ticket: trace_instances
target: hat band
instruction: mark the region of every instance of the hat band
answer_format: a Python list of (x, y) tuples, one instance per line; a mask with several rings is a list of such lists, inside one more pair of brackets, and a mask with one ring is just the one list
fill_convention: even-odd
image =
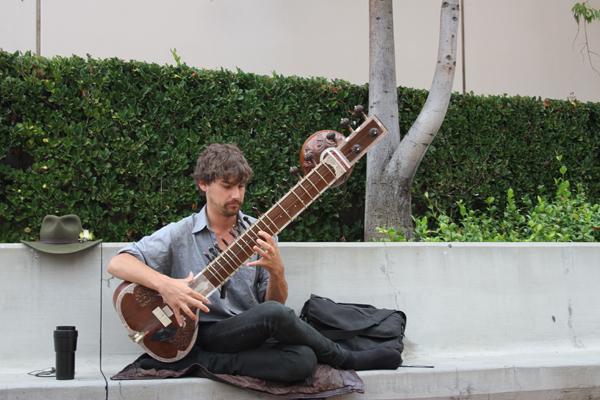
[(67, 240), (57, 240), (41, 239), (40, 241), (44, 243), (51, 244), (66, 244), (79, 243), (79, 241)]

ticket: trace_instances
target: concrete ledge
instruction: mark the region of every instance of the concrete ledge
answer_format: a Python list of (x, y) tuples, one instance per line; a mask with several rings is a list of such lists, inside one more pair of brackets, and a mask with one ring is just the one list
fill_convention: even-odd
[[(379, 399), (383, 400), (404, 399), (510, 399), (544, 400), (551, 399), (596, 399), (600, 394), (600, 351), (576, 351), (571, 352), (524, 355), (519, 353), (480, 357), (411, 359), (412, 365), (428, 363), (436, 368), (401, 368), (395, 371), (364, 371), (359, 373), (365, 383), (366, 393), (349, 395), (344, 397), (350, 399)], [(180, 380), (127, 381), (109, 382), (109, 393), (131, 400), (143, 400), (150, 397), (165, 398), (187, 398), (191, 392), (196, 398), (241, 399), (260, 399), (273, 397), (242, 390), (215, 382), (196, 378)], [(131, 359), (123, 359), (114, 366), (118, 368)]]
[[(485, 399), (575, 399), (600, 398), (600, 298), (597, 294), (597, 284), (600, 280), (600, 244), (448, 243), (387, 244), (373, 243), (281, 243), (290, 287), (289, 305), (298, 311), (312, 292), (341, 301), (361, 302), (404, 310), (408, 315), (405, 364), (435, 365), (434, 369), (402, 368), (396, 371), (369, 371), (360, 373), (366, 384), (365, 395), (353, 394), (347, 398), (390, 399), (449, 399), (454, 398)], [(154, 381), (105, 381), (140, 354), (140, 349), (128, 340), (112, 306), (112, 292), (119, 282), (105, 273), (106, 263), (123, 244), (105, 243), (86, 252), (65, 256), (43, 255), (19, 244), (0, 244), (0, 314), (8, 322), (0, 346), (0, 399), (57, 398), (125, 398), (130, 399), (165, 398), (271, 398), (215, 382), (196, 378)], [(52, 334), (55, 325), (77, 325), (79, 332), (76, 380), (68, 381), (30, 377), (26, 372), (54, 365)]]
[(106, 399), (106, 382), (97, 366), (92, 370), (78, 367), (75, 380), (66, 380), (59, 381), (52, 378), (41, 378), (28, 375), (24, 372), (8, 373), (4, 370), (0, 369), (0, 400), (16, 399), (44, 399), (53, 400), (76, 399)]
[[(366, 371), (360, 373), (368, 389), (368, 399), (452, 399), (456, 398), (513, 399), (562, 399), (564, 393), (572, 392), (584, 396), (571, 398), (587, 398), (587, 394), (600, 392), (598, 385), (600, 381), (600, 367), (597, 362), (600, 351), (588, 352), (538, 354), (525, 357), (521, 354), (509, 354), (498, 356), (463, 358), (442, 358), (432, 360), (435, 368), (431, 370), (403, 368), (396, 371)], [(364, 398), (353, 395), (348, 398)], [(572, 380), (577, 375), (576, 381)]]
[(122, 381), (110, 386), (109, 393), (109, 398), (136, 399), (145, 400), (151, 398), (161, 399), (165, 398), (174, 399), (234, 399), (238, 400), (263, 399), (274, 400), (274, 396), (259, 393), (241, 389), (228, 385), (200, 378), (183, 378), (175, 380), (157, 380), (135, 381)]

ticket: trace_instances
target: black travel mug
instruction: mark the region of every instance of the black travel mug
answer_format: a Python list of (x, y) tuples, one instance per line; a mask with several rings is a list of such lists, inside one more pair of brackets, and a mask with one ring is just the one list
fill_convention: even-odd
[(78, 333), (75, 326), (57, 326), (54, 332), (54, 344), (56, 355), (56, 380), (66, 380), (74, 378), (75, 366), (75, 355)]

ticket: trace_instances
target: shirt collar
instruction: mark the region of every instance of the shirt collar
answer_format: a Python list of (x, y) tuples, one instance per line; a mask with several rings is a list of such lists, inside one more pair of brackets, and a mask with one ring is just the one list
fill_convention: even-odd
[(192, 229), (192, 233), (195, 234), (201, 231), (206, 228), (207, 228), (208, 224), (208, 222), (206, 214), (206, 205), (195, 215), (194, 222), (195, 220), (194, 225)]
[[(194, 225), (192, 230), (192, 234), (196, 234), (200, 232), (206, 228), (208, 230), (208, 221), (206, 213), (206, 205), (204, 205), (202, 209), (196, 214), (195, 219)], [(245, 214), (243, 214), (240, 209), (238, 213), (238, 221), (242, 220)]]

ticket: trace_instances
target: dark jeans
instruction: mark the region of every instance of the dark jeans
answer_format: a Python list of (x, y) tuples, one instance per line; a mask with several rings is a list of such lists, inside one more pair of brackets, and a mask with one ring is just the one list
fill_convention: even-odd
[(267, 301), (241, 314), (222, 321), (211, 323), (200, 323), (197, 344), (203, 351), (199, 353), (202, 362), (211, 372), (238, 375), (243, 375), (276, 381), (289, 382), (301, 380), (311, 375), (318, 361), (335, 367), (341, 365), (348, 356), (348, 352), (332, 341), (322, 335), (311, 326), (298, 318), (293, 310), (277, 302)]

